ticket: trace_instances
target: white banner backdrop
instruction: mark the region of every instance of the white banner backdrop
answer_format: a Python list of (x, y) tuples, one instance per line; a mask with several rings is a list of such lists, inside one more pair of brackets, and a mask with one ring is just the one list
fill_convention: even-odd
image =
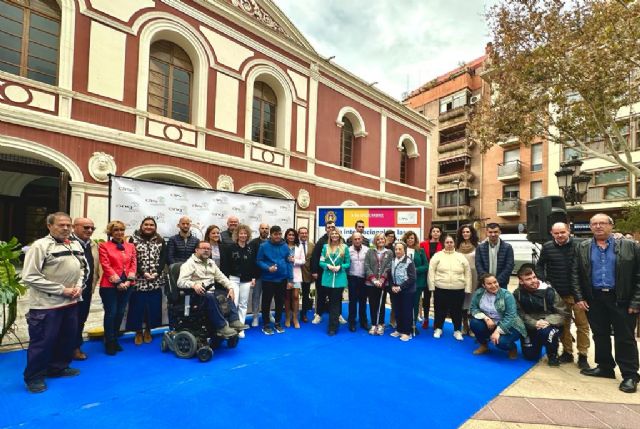
[(182, 216), (189, 216), (192, 221), (192, 234), (201, 239), (209, 225), (218, 225), (222, 231), (227, 230), (226, 221), (229, 215), (236, 215), (242, 223), (247, 224), (253, 229), (252, 237), (257, 237), (259, 224), (265, 222), (271, 226), (278, 225), (284, 230), (295, 225), (295, 201), (221, 191), (185, 187), (178, 185), (140, 180), (119, 176), (111, 176), (110, 189), (110, 220), (120, 220), (126, 224), (126, 235), (131, 235), (140, 225), (143, 218), (150, 216), (156, 220), (159, 234), (166, 238), (178, 233), (177, 223)]

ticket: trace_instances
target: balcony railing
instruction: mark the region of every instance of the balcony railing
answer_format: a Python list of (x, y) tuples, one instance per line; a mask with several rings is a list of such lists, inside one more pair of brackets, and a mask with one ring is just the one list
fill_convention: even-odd
[(519, 198), (512, 198), (508, 199), (503, 199), (497, 200), (497, 215), (503, 217), (519, 217), (521, 212), (521, 205), (522, 200)]
[(514, 181), (520, 180), (521, 170), (521, 162), (518, 160), (505, 163), (498, 164), (498, 180), (505, 182)]

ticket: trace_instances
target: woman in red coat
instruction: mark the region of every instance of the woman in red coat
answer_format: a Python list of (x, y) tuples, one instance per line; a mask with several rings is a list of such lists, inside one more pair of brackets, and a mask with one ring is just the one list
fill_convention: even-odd
[(99, 247), (99, 257), (103, 272), (99, 286), (104, 309), (104, 328), (105, 348), (107, 355), (115, 355), (117, 351), (123, 351), (117, 340), (117, 335), (119, 331), (133, 286), (135, 282), (137, 266), (136, 250), (133, 244), (125, 242), (125, 224), (118, 220), (109, 222), (106, 229), (106, 233), (109, 238), (107, 242), (101, 243)]
[[(427, 263), (429, 263), (433, 255), (443, 249), (444, 238), (441, 227), (436, 225), (432, 225), (429, 231), (428, 240), (421, 242), (420, 246), (424, 251), (427, 259)], [(428, 329), (429, 325), (429, 317), (431, 297), (431, 292), (428, 286), (424, 289), (423, 300), (423, 309), (424, 319), (422, 325), (422, 329)]]

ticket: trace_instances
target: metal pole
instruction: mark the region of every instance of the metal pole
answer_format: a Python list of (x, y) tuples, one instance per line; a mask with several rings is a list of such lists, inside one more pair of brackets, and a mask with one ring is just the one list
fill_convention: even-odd
[(460, 206), (459, 195), (459, 188), (460, 182), (458, 179), (457, 186), (457, 196), (456, 215), (456, 234), (459, 229), (459, 210)]

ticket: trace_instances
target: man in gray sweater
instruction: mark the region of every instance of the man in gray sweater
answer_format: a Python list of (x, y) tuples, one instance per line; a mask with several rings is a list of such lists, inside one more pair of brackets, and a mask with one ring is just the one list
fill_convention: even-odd
[(67, 213), (58, 212), (48, 215), (47, 220), (49, 235), (34, 242), (26, 253), (22, 275), (22, 281), (29, 289), (29, 311), (26, 316), (28, 325), (30, 340), (27, 356), (27, 365), (24, 371), (24, 379), (27, 389), (33, 393), (44, 392), (47, 388), (44, 377), (69, 377), (78, 375), (80, 370), (69, 367), (76, 345), (78, 322), (78, 301), (82, 300), (82, 292), (88, 267), (83, 250), (77, 240), (70, 240), (71, 228), (71, 219)]

